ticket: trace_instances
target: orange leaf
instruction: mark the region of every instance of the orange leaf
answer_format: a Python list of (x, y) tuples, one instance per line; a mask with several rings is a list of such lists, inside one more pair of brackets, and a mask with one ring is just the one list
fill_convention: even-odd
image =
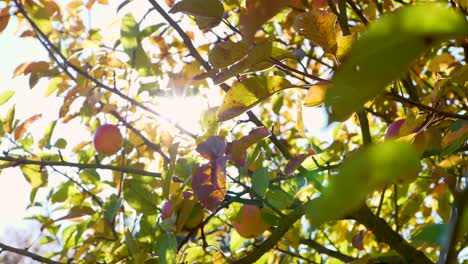
[(212, 211), (215, 211), (223, 200), (225, 196), (227, 191), (226, 186), (225, 165), (226, 161), (222, 158), (210, 162), (201, 166), (196, 169), (192, 181), (192, 187), (195, 195), (204, 207)]
[(15, 140), (17, 140), (21, 138), (27, 131), (27, 130), (32, 123), (39, 119), (42, 115), (43, 114), (36, 114), (25, 121), (17, 127), (16, 128), (14, 132), (14, 136)]
[(8, 6), (4, 8), (0, 11), (0, 32), (4, 31), (8, 24), (10, 17), (9, 10), (9, 6)]
[(15, 69), (13, 78), (14, 77), (16, 77), (22, 74), (26, 75), (27, 74), (35, 72), (39, 72), (48, 69), (49, 65), (49, 62), (43, 61), (39, 61), (37, 62), (30, 62), (24, 63), (20, 65)]

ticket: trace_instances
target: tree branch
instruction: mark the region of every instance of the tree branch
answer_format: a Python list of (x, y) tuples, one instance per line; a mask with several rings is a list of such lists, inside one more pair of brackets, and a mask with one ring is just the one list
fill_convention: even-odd
[[(52, 56), (55, 60), (59, 67), (63, 69), (71, 68), (79, 74), (91, 81), (97, 86), (115, 94), (116, 95), (127, 101), (132, 105), (136, 106), (148, 112), (165, 120), (170, 123), (176, 128), (183, 133), (193, 138), (197, 137), (196, 135), (185, 129), (160, 113), (141, 103), (123, 93), (117, 89), (111, 87), (105, 84), (89, 74), (89, 73), (75, 65), (69, 62), (67, 58), (63, 54), (58, 47), (55, 46), (49, 39), (45, 33), (41, 30), (24, 9), (21, 3), (16, 0), (14, 1), (20, 12), (24, 17), (30, 24), (38, 36), (38, 39), (42, 39), (46, 44), (45, 48), (50, 52), (57, 54), (61, 58), (62, 62), (58, 61), (55, 56)], [(70, 77), (73, 81), (75, 79), (69, 72), (65, 71)]]
[(42, 263), (53, 264), (65, 264), (62, 262), (60, 262), (52, 260), (31, 252), (25, 249), (22, 249), (9, 246), (2, 243), (0, 243), (0, 248), (4, 251), (6, 251), (14, 253), (20, 255), (31, 258), (32, 259), (38, 261)]
[[(9, 156), (0, 156), (0, 160), (4, 161), (8, 161), (14, 163), (9, 167), (14, 167), (20, 165), (37, 165), (41, 166), (62, 167), (75, 167), (81, 169), (100, 169), (109, 170), (128, 173), (138, 175), (155, 177), (156, 178), (161, 178), (161, 173), (153, 172), (126, 167), (124, 167), (94, 163), (90, 164), (82, 163), (77, 163), (62, 161), (58, 162), (50, 161), (36, 160), (32, 160), (24, 158), (17, 158)], [(180, 179), (176, 178), (174, 179), (180, 182)]]
[(413, 247), (396, 232), (390, 228), (386, 221), (381, 218), (374, 215), (366, 205), (364, 205), (355, 212), (351, 214), (352, 219), (356, 220), (361, 224), (365, 226), (368, 230), (372, 231), (377, 240), (384, 243), (388, 244), (391, 248), (395, 250), (409, 263), (428, 264), (432, 264), (431, 260), (424, 255), (424, 254)]
[(129, 129), (134, 133), (141, 139), (143, 140), (144, 144), (145, 144), (150, 148), (159, 153), (166, 163), (170, 163), (170, 159), (162, 150), (160, 144), (156, 144), (152, 142), (147, 138), (136, 128), (129, 123), (121, 116), (115, 111), (111, 111), (110, 113), (126, 126)]
[(301, 238), (299, 241), (301, 244), (306, 245), (312, 248), (321, 254), (325, 254), (329, 256), (340, 260), (344, 262), (351, 262), (357, 259), (354, 258), (349, 256), (342, 253), (338, 251), (331, 250), (324, 246), (311, 239), (309, 239)]
[(394, 93), (387, 93), (386, 95), (401, 103), (408, 105), (414, 106), (422, 110), (426, 110), (427, 111), (432, 112), (440, 116), (448, 117), (452, 118), (468, 120), (468, 114), (462, 115), (449, 112), (442, 111), (434, 108), (406, 98)]

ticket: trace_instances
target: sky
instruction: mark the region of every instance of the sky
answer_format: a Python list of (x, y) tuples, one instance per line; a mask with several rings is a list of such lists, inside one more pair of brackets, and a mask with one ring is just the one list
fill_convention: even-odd
[[(47, 125), (51, 120), (57, 120), (61, 99), (54, 97), (45, 97), (46, 82), (40, 82), (34, 89), (29, 89), (28, 78), (23, 76), (12, 78), (14, 70), (20, 63), (32, 61), (48, 60), (46, 52), (39, 42), (31, 38), (19, 38), (15, 36), (16, 24), (13, 18), (6, 29), (0, 35), (0, 50), (7, 51), (2, 53), (2, 58), (0, 62), (0, 93), (6, 90), (14, 90), (16, 93), (10, 101), (0, 107), (0, 116), (4, 117), (11, 105), (16, 104), (16, 119), (24, 120), (37, 113), (43, 114), (40, 120), (34, 123), (30, 130), (39, 140)], [(26, 208), (29, 202), (30, 187), (18, 169), (4, 169), (0, 175), (0, 240), (7, 229), (31, 229), (33, 222), (22, 218), (27, 215)], [(162, 102), (163, 113), (170, 115), (185, 127), (191, 130), (198, 126), (197, 118), (203, 109), (204, 103), (199, 97), (185, 100), (166, 100)], [(115, 34), (118, 30), (118, 24), (113, 23), (113, 19), (108, 17), (110, 7), (115, 13), (116, 6), (107, 7), (96, 5), (96, 9), (88, 21), (95, 27), (105, 29), (103, 34)], [(325, 133), (323, 129), (326, 121), (321, 108), (308, 108), (304, 107), (304, 122), (307, 129), (311, 131), (315, 131), (325, 138), (330, 138), (330, 129)], [(68, 125), (58, 123), (54, 136), (66, 133), (69, 146), (73, 146), (82, 141), (83, 137), (92, 137), (88, 131), (82, 131), (77, 120)], [(121, 16), (131, 10), (138, 19), (149, 7), (141, 1), (136, 4), (131, 4), (121, 11)], [(0, 145), (0, 152), (11, 147), (11, 143), (3, 141)], [(52, 177), (49, 181), (52, 186), (61, 179)], [(45, 197), (49, 188), (43, 188), (39, 196)], [(187, 104), (191, 104), (193, 112), (181, 111), (186, 108)], [(161, 19), (154, 13), (149, 20)], [(37, 228), (29, 231), (34, 233), (38, 232)], [(109, 23), (114, 24), (111, 28), (107, 27)], [(221, 103), (221, 98), (214, 98)], [(115, 1), (116, 5), (122, 1)]]

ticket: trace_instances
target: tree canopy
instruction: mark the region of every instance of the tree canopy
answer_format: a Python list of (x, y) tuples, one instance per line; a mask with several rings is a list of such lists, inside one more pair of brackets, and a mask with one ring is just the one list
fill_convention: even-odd
[[(25, 103), (15, 99), (15, 89), (1, 89), (0, 100), (2, 112), (0, 169), (15, 168), (32, 187), (28, 218), (41, 223), (39, 239), (34, 242), (34, 249), (14, 247), (0, 242), (0, 260), (5, 253), (13, 253), (45, 263), (426, 263), (455, 263), (468, 259), (462, 254), (468, 243), (468, 21), (467, 1), (463, 0), (438, 1), (400, 0), (130, 0), (121, 1), (95, 0), (2, 0), (0, 8), (0, 32), (14, 25), (17, 38), (33, 39), (47, 51), (48, 58), (41, 61), (19, 61), (12, 76), (29, 78), (29, 89), (43, 89), (46, 96), (61, 99), (59, 111), (41, 135), (32, 133), (30, 127), (44, 116), (35, 112), (25, 119), (15, 117), (15, 107)], [(200, 129), (184, 127), (175, 117), (195, 111), (188, 102), (168, 113), (162, 103), (166, 99), (172, 105), (192, 97), (203, 99), (206, 106), (198, 118)], [(333, 132), (331, 138), (324, 137), (303, 120), (304, 108), (319, 107)], [(65, 131), (68, 123), (77, 122), (84, 131)], [(90, 20), (106, 22), (98, 27)]]

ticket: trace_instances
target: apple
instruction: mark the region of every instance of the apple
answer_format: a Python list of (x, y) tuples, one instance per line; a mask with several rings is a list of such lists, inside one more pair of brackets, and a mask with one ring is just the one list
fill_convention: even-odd
[(163, 204), (161, 216), (162, 220), (167, 219), (174, 215), (176, 220), (175, 224), (176, 226), (176, 233), (180, 234), (185, 233), (192, 230), (201, 224), (204, 218), (204, 214), (203, 207), (199, 202), (194, 199), (193, 193), (188, 191), (184, 191), (181, 200), (181, 198), (173, 197), (168, 201)]
[(118, 152), (121, 148), (123, 144), (123, 138), (118, 127), (114, 125), (109, 124), (102, 125), (95, 131), (93, 143), (95, 148), (98, 153), (108, 156), (110, 156)]
[(264, 233), (265, 230), (269, 228), (269, 225), (262, 219), (261, 210), (257, 206), (253, 205), (244, 204), (241, 210), (241, 218), (239, 222), (233, 222), (233, 226), (240, 236), (247, 238), (254, 238)]

